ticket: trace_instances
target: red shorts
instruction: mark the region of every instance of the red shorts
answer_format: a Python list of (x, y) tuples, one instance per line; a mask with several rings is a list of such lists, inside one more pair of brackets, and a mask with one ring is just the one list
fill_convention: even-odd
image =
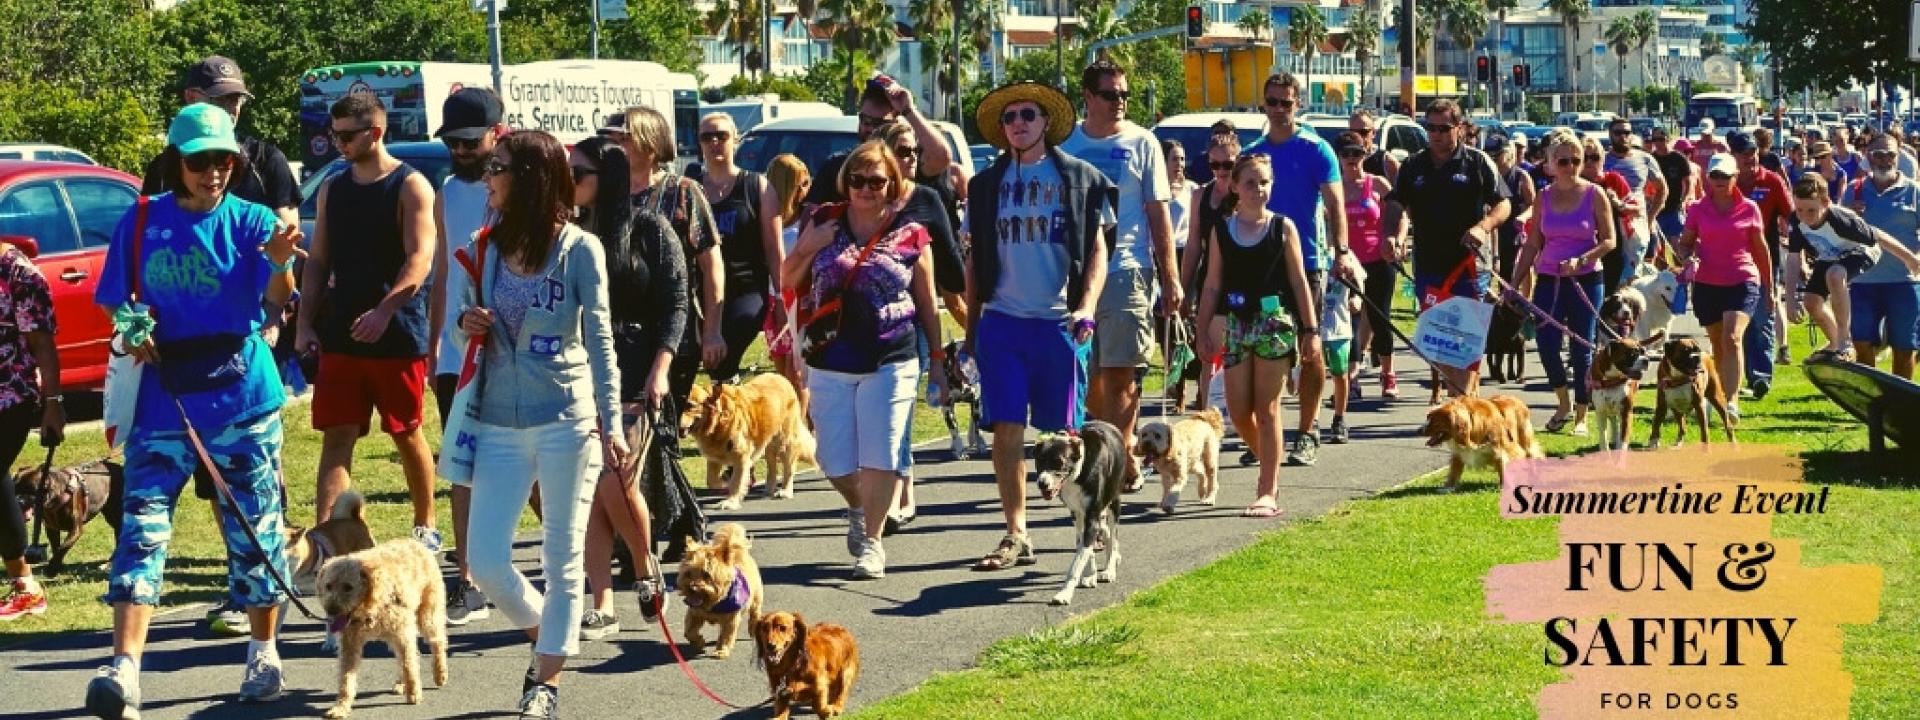
[(319, 377), (313, 390), (312, 413), (313, 426), (320, 431), (330, 427), (357, 426), (363, 436), (369, 429), (369, 415), (376, 407), (380, 413), (382, 430), (390, 434), (402, 434), (419, 428), (423, 422), (427, 367), (426, 358), (365, 358), (332, 353), (322, 353), (319, 365)]

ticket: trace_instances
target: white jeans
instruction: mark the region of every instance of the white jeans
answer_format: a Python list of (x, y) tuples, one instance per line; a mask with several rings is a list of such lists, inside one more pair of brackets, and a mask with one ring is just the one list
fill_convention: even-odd
[(872, 373), (854, 374), (809, 368), (807, 382), (812, 398), (808, 410), (814, 422), (817, 443), (816, 458), (823, 473), (830, 478), (850, 476), (860, 469), (879, 470), (898, 473), (906, 467), (901, 451), (910, 430), (919, 372), (916, 361), (908, 360), (883, 365)]
[[(579, 626), (584, 607), (583, 547), (593, 489), (602, 468), (602, 446), (594, 418), (525, 428), (508, 428), (475, 422), (478, 443), (469, 512), (467, 560), (475, 583), (515, 628), (539, 627), (537, 654), (567, 656), (577, 654)], [(536, 478), (539, 482), (542, 511), (542, 564), (546, 585), (544, 597), (511, 563), (515, 529)]]

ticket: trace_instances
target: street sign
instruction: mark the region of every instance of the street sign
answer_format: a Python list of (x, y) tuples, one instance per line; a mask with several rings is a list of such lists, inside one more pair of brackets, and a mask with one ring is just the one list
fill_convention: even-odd
[(499, 11), (506, 11), (508, 4), (508, 0), (471, 0), (471, 6), (473, 11), (483, 13), (488, 11), (489, 4), (497, 2)]
[(623, 20), (628, 18), (627, 5), (627, 0), (597, 0), (600, 21)]

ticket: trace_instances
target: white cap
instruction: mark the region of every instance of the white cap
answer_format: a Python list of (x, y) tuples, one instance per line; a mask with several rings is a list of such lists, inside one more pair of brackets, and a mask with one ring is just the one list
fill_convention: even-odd
[(1738, 163), (1731, 154), (1723, 153), (1717, 153), (1710, 158), (1707, 165), (1707, 171), (1709, 175), (1718, 174), (1725, 175), (1729, 177), (1737, 177), (1739, 173)]
[(1513, 135), (1513, 142), (1516, 144), (1524, 147), (1528, 144), (1528, 139), (1524, 132), (1516, 131)]
[(1701, 132), (1709, 132), (1715, 129), (1716, 125), (1711, 118), (1702, 118), (1699, 128)]

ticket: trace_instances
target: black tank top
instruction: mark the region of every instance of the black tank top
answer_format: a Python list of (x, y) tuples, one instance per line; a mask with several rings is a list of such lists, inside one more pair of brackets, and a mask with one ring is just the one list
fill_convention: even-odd
[(1221, 284), (1217, 307), (1246, 319), (1256, 316), (1263, 296), (1278, 296), (1280, 306), (1297, 318), (1284, 256), (1285, 235), (1282, 215), (1272, 214), (1265, 239), (1251, 247), (1242, 246), (1234, 238), (1231, 228), (1236, 222), (1232, 214), (1224, 214), (1216, 221), (1214, 232), (1221, 255)]
[(372, 343), (363, 343), (350, 338), (353, 321), (379, 304), (390, 293), (407, 258), (401, 221), (401, 192), (407, 179), (418, 171), (403, 163), (385, 177), (368, 184), (357, 183), (350, 168), (327, 183), (327, 248), (331, 261), (331, 285), (324, 296), (320, 333), (324, 350), (359, 357), (405, 358), (425, 356), (427, 349), (427, 291), (418, 292), (394, 316), (384, 336)]
[(739, 171), (733, 186), (723, 198), (710, 204), (717, 231), (721, 237), (721, 252), (726, 274), (726, 294), (730, 297), (766, 293), (770, 280), (770, 270), (758, 216), (758, 192), (749, 192), (750, 187), (758, 187), (762, 176), (748, 171)]

